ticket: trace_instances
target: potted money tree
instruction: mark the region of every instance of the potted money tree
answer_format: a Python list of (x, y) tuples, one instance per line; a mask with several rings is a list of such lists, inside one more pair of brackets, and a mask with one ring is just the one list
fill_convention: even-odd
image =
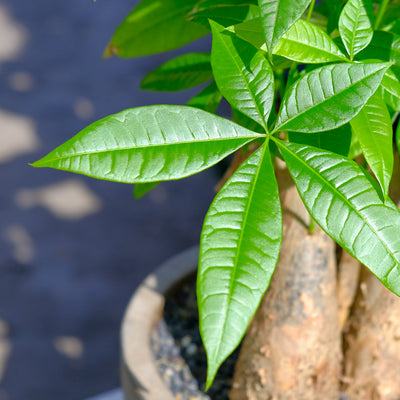
[[(400, 223), (398, 179), (398, 119), (400, 108), (400, 1), (384, 0), (296, 0), (142, 0), (119, 26), (106, 50), (105, 56), (136, 57), (172, 50), (212, 33), (211, 53), (188, 53), (172, 59), (143, 78), (143, 89), (174, 91), (209, 83), (186, 105), (146, 106), (125, 110), (95, 122), (35, 163), (34, 167), (48, 167), (135, 185), (136, 196), (141, 196), (160, 182), (184, 178), (210, 167), (235, 152), (231, 167), (206, 215), (200, 241), (197, 293), (201, 334), (207, 354), (208, 368), (206, 387), (211, 386), (219, 368), (247, 333), (241, 350), (230, 398), (236, 399), (338, 399), (341, 390), (353, 399), (391, 399), (400, 397), (398, 377), (400, 366), (398, 325), (400, 285)], [(219, 117), (217, 107), (223, 96), (232, 107), (232, 119)]]

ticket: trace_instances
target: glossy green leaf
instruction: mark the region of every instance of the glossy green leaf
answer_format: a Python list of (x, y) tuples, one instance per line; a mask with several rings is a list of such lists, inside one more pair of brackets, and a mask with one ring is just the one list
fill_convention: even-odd
[(353, 59), (355, 54), (356, 54), (366, 47), (370, 42), (373, 36), (373, 31), (371, 18), (373, 14), (372, 9), (372, 4), (371, 0), (348, 0), (343, 9), (339, 21), (339, 31), (344, 44), (351, 59)]
[(311, 0), (258, 0), (261, 13), (261, 19), (266, 41), (266, 45), (269, 53), (272, 54), (272, 50), (278, 41), (282, 36), (302, 15), (310, 4)]
[(357, 137), (365, 158), (381, 185), (384, 195), (388, 195), (389, 185), (393, 170), (393, 130), (390, 115), (384, 102), (379, 95), (374, 95), (368, 101), (357, 116), (352, 119), (350, 123), (354, 133)]
[[(260, 18), (255, 18), (250, 20), (246, 21), (232, 27), (227, 28), (237, 36), (253, 45), (253, 46), (266, 52), (267, 50), (265, 41), (265, 37), (261, 23)], [(292, 61), (285, 58), (277, 55), (272, 55), (272, 64), (275, 70), (280, 69), (289, 69), (292, 65)]]
[(263, 127), (252, 119), (249, 118), (249, 117), (238, 110), (232, 107), (232, 120), (236, 123), (252, 131), (260, 133), (264, 133), (265, 131)]
[(152, 182), (148, 183), (139, 183), (135, 184), (134, 189), (134, 196), (136, 199), (140, 199), (141, 198), (149, 192), (160, 183), (158, 182)]
[(207, 386), (210, 386), (220, 365), (238, 345), (269, 284), (276, 265), (282, 238), (282, 220), (278, 189), (267, 142), (239, 168), (216, 196), (206, 216), (201, 236), (199, 269), (197, 283), (197, 292), (200, 320), (200, 330), (206, 350), (208, 363)]
[(279, 142), (282, 154), (305, 205), (313, 218), (337, 243), (372, 271), (385, 286), (400, 296), (400, 212), (390, 201), (384, 202), (375, 188), (372, 177), (368, 178), (367, 173), (355, 162), (333, 153), (308, 146), (290, 143), (286, 144)]
[(348, 123), (333, 130), (311, 134), (299, 132), (289, 132), (289, 141), (300, 144), (305, 144), (336, 153), (344, 156), (348, 156), (350, 149), (352, 134), (351, 126)]
[(383, 92), (383, 97), (386, 103), (395, 111), (400, 112), (400, 81), (398, 77), (393, 72), (390, 68), (384, 76), (381, 84)]
[(133, 57), (149, 55), (176, 49), (201, 37), (209, 33), (206, 28), (198, 24), (186, 20), (186, 16), (195, 6), (198, 0), (142, 0), (124, 20), (114, 33), (110, 43), (105, 51), (105, 56), (116, 55), (123, 57)]
[(261, 23), (261, 18), (256, 18), (254, 19), (248, 20), (234, 26), (233, 31), (238, 37), (250, 43), (255, 47), (259, 49), (262, 49), (266, 51), (265, 41), (265, 37)]
[(49, 167), (79, 173), (101, 179), (130, 183), (140, 183), (179, 179), (201, 171), (213, 165), (245, 144), (263, 136), (247, 130), (232, 122), (195, 108), (182, 106), (150, 106), (122, 111), (94, 123), (32, 165), (38, 167)]
[(212, 20), (225, 27), (237, 24), (249, 19), (255, 18), (259, 16), (259, 10), (257, 6), (257, 0), (203, 0), (194, 8), (192, 12), (188, 14), (188, 20), (196, 22), (208, 27), (209, 27), (209, 20)]
[(215, 23), (211, 22), (213, 37), (211, 57), (212, 68), (217, 85), (223, 96), (236, 108), (263, 126), (267, 132), (267, 120), (272, 107), (274, 95), (274, 77), (272, 69), (264, 53), (236, 36)]
[(300, 19), (283, 35), (274, 48), (273, 53), (301, 63), (325, 63), (341, 61), (346, 61), (347, 59), (334, 42), (322, 29), (306, 21)]
[(145, 76), (141, 83), (141, 88), (143, 89), (157, 91), (175, 91), (184, 90), (198, 85), (208, 81), (213, 78), (210, 61), (210, 55), (207, 53), (189, 53), (177, 57), (168, 61)]
[(383, 75), (391, 65), (387, 63), (361, 63), (353, 64), (331, 64), (314, 70), (306, 74), (295, 82), (286, 92), (280, 108), (275, 130), (287, 130), (312, 133), (334, 129), (350, 121), (360, 110), (377, 89), (381, 82)]
[(205, 88), (191, 99), (189, 101), (186, 105), (194, 107), (210, 112), (211, 113), (215, 113), (222, 99), (222, 96), (217, 87), (214, 81)]

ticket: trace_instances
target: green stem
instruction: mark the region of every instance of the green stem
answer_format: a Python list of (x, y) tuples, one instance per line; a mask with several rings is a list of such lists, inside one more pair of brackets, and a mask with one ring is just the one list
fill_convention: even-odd
[(315, 232), (315, 224), (314, 220), (310, 215), (310, 220), (308, 228), (309, 233), (312, 234)]
[(387, 7), (389, 3), (389, 0), (382, 0), (382, 2), (378, 11), (375, 22), (374, 30), (378, 30), (381, 23)]
[(315, 4), (315, 0), (312, 0), (311, 4), (310, 4), (306, 20), (308, 22), (310, 21), (314, 8)]
[(277, 76), (279, 84), (279, 89), (281, 98), (282, 100), (286, 89), (286, 83), (284, 77), (284, 71), (282, 71), (278, 73)]
[(392, 119), (392, 123), (393, 125), (400, 114), (399, 112), (395, 112), (395, 113)]

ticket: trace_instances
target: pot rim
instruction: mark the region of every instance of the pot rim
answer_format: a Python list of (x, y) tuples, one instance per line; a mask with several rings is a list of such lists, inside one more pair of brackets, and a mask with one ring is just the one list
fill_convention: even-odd
[(175, 400), (170, 390), (165, 384), (158, 373), (152, 354), (150, 343), (150, 337), (151, 333), (162, 317), (166, 294), (178, 283), (196, 271), (198, 262), (199, 246), (194, 246), (169, 259), (148, 276), (135, 291), (127, 307), (123, 318), (120, 337), (121, 343), (121, 381), (126, 400)]

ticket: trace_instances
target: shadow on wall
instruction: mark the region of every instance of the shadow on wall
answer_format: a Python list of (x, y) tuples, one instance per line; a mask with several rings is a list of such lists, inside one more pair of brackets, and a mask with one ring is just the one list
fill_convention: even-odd
[[(31, 168), (28, 163), (36, 160), (93, 121), (127, 108), (156, 103), (183, 104), (201, 89), (165, 94), (139, 91), (139, 83), (145, 73), (180, 53), (176, 52), (131, 60), (112, 59), (101, 61), (102, 52), (117, 25), (133, 6), (131, 1), (115, 0), (111, 3), (76, 0), (57, 2), (53, 0), (0, 0), (0, 181), (2, 185), (0, 192), (0, 400), (42, 399), (79, 400), (119, 386), (119, 328), (123, 312), (134, 289), (149, 272), (167, 258), (197, 243), (204, 215), (211, 201), (217, 177), (208, 171), (184, 180), (159, 185), (142, 200), (135, 201), (132, 195), (133, 187), (50, 170)], [(194, 44), (184, 51), (209, 51), (208, 40)]]

